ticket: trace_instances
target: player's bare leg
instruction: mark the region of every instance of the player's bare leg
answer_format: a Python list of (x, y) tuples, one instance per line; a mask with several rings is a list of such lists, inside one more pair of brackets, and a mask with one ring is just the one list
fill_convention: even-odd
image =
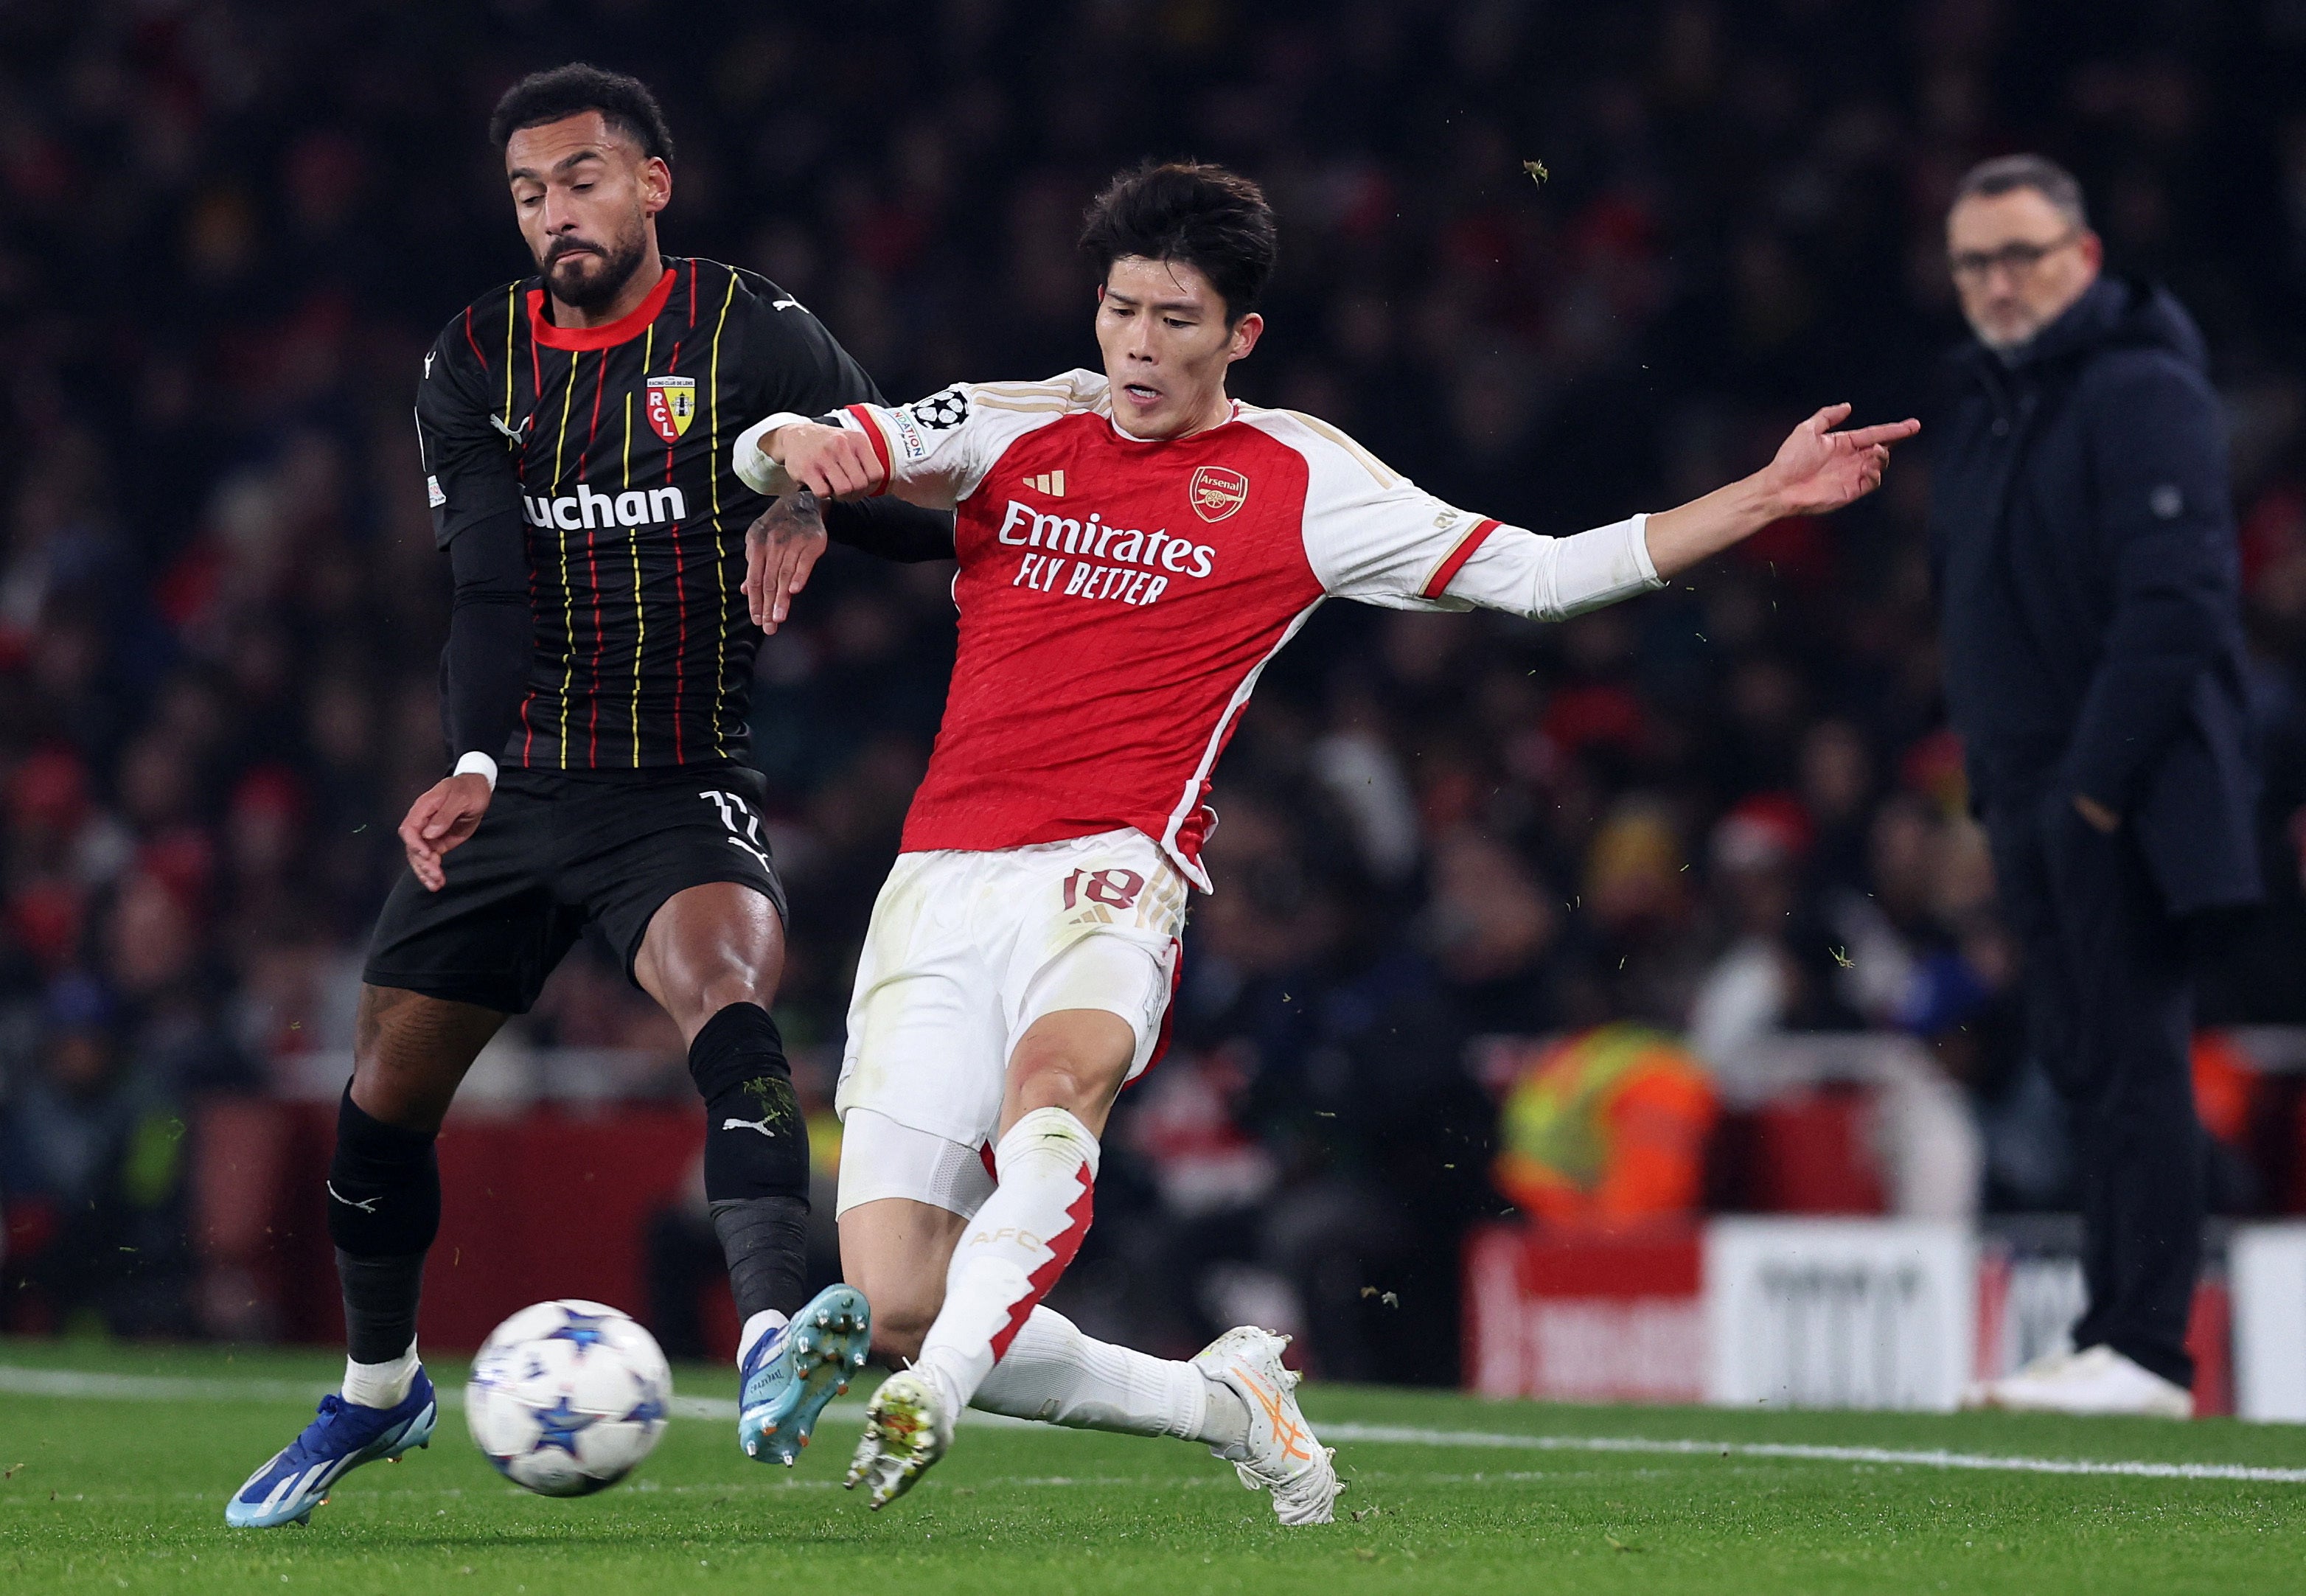
[(904, 1198), (884, 1198), (858, 1204), (839, 1216), (843, 1276), (864, 1292), (872, 1306), (873, 1352), (877, 1360), (895, 1370), (908, 1367), (918, 1357), (922, 1344), (943, 1303), (946, 1274), (954, 1250), (969, 1220), (949, 1209)]
[(670, 897), (651, 919), (634, 962), (634, 977), (680, 1029), (684, 1043), (691, 1044), (715, 1015), (731, 1003), (748, 1003), (767, 1009), (781, 982), (785, 953), (783, 926), (773, 903), (758, 891), (739, 883), (711, 883), (688, 888)]
[(807, 1131), (771, 1009), (786, 952), (781, 920), (770, 899), (745, 883), (712, 882), (674, 894), (653, 916), (634, 960), (634, 977), (679, 1028), (706, 1111), (705, 1186), (714, 1228), (722, 1242), (740, 1320), (740, 1445), (750, 1456), (791, 1464), (807, 1445), (819, 1413), (864, 1361), (869, 1323), (865, 1297), (849, 1286), (833, 1286), (804, 1307), (809, 1160)]
[(506, 1014), (474, 1004), (443, 1000), (405, 989), (363, 985), (356, 1014), (354, 1067), (349, 1090), (355, 1104), (378, 1121), (408, 1130), (437, 1134), (461, 1081), (479, 1053), (506, 1020)]

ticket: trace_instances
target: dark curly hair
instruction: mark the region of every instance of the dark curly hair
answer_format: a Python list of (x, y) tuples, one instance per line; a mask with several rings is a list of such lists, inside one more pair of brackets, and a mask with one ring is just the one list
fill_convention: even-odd
[(1276, 216), (1259, 184), (1219, 166), (1191, 162), (1148, 163), (1117, 175), (1088, 208), (1079, 246), (1095, 261), (1101, 279), (1117, 259), (1132, 258), (1187, 263), (1200, 271), (1224, 301), (1228, 326), (1256, 308), (1275, 266), (1277, 250)]
[(598, 112), (608, 124), (635, 140), (646, 158), (673, 160), (673, 142), (659, 103), (647, 87), (637, 79), (580, 62), (533, 73), (517, 82), (500, 98), (490, 119), (489, 134), (492, 146), (502, 151), (514, 132), (551, 123), (589, 111)]

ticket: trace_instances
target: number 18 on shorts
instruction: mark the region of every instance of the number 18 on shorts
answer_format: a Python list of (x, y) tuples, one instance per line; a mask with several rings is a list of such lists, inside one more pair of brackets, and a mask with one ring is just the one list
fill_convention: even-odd
[(837, 1104), (843, 1116), (858, 1107), (969, 1148), (985, 1145), (995, 1133), (1008, 1058), (1022, 1034), (1041, 1016), (1068, 1009), (1097, 1009), (1116, 1013), (1137, 1036), (1132, 1079), (1151, 1062), (1163, 1031), (1187, 908), (1187, 883), (1153, 841), (1126, 828), (1075, 840), (992, 851), (935, 850), (901, 855), (876, 902), (858, 967)]

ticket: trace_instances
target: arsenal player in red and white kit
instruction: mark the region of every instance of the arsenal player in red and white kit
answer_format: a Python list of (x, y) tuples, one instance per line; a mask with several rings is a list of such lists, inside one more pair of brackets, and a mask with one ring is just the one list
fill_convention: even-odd
[[(765, 417), (739, 440), (735, 468), (756, 489), (850, 498), (883, 492), (957, 513), (959, 649), (945, 717), (860, 960), (838, 1103), (846, 1122), (839, 1198), (844, 1269), (871, 1301), (878, 1351), (903, 1364), (875, 1395), (849, 1482), (869, 1482), (876, 1507), (900, 1494), (945, 1449), (962, 1406), (1092, 1428), (1201, 1439), (1272, 1497), (1284, 1523), (1327, 1522), (1340, 1485), (1297, 1408), (1277, 1336), (1243, 1327), (1183, 1364), (1090, 1341), (1041, 1302), (1089, 1225), (1100, 1131), (1115, 1095), (1159, 1045), (1190, 889), (1214, 890), (1200, 860), (1211, 773), (1265, 664), (1326, 599), (1419, 609), (1492, 608), (1555, 620), (1635, 595), (1783, 516), (1831, 511), (1870, 491), (1912, 422), (1835, 432), (1849, 407), (1826, 408), (1799, 426), (1763, 471), (1680, 508), (1553, 539), (1456, 508), (1410, 482), (1323, 421), (1229, 399), (1226, 372), (1259, 341), (1257, 300), (1274, 260), (1274, 218), (1256, 185), (1218, 167), (1169, 165), (1124, 174), (1092, 206), (1083, 244), (1104, 271), (1095, 321), (1106, 370), (1026, 383), (960, 384), (909, 406)], [(756, 545), (747, 581), (756, 619), (773, 627), (819, 545)]]

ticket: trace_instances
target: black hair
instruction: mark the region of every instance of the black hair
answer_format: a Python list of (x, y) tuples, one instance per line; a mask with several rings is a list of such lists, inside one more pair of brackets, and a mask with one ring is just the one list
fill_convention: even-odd
[(1958, 183), (1952, 200), (1956, 203), (1971, 197), (1993, 197), (2021, 189), (2031, 189), (2037, 192), (2077, 230), (2087, 230), (2088, 223), (2081, 186), (2072, 174), (2058, 163), (2038, 154), (2022, 153), (1994, 158), (1974, 166)]
[(637, 79), (580, 62), (529, 74), (509, 88), (498, 102), (488, 124), (491, 146), (502, 151), (513, 132), (591, 111), (599, 113), (608, 124), (635, 140), (645, 158), (673, 161), (673, 142), (660, 106), (650, 90)]
[(1096, 263), (1102, 279), (1115, 260), (1132, 257), (1189, 264), (1199, 269), (1223, 299), (1229, 326), (1256, 308), (1275, 265), (1277, 252), (1276, 216), (1261, 188), (1251, 180), (1217, 166), (1192, 162), (1148, 163), (1117, 175), (1088, 208), (1079, 245)]

